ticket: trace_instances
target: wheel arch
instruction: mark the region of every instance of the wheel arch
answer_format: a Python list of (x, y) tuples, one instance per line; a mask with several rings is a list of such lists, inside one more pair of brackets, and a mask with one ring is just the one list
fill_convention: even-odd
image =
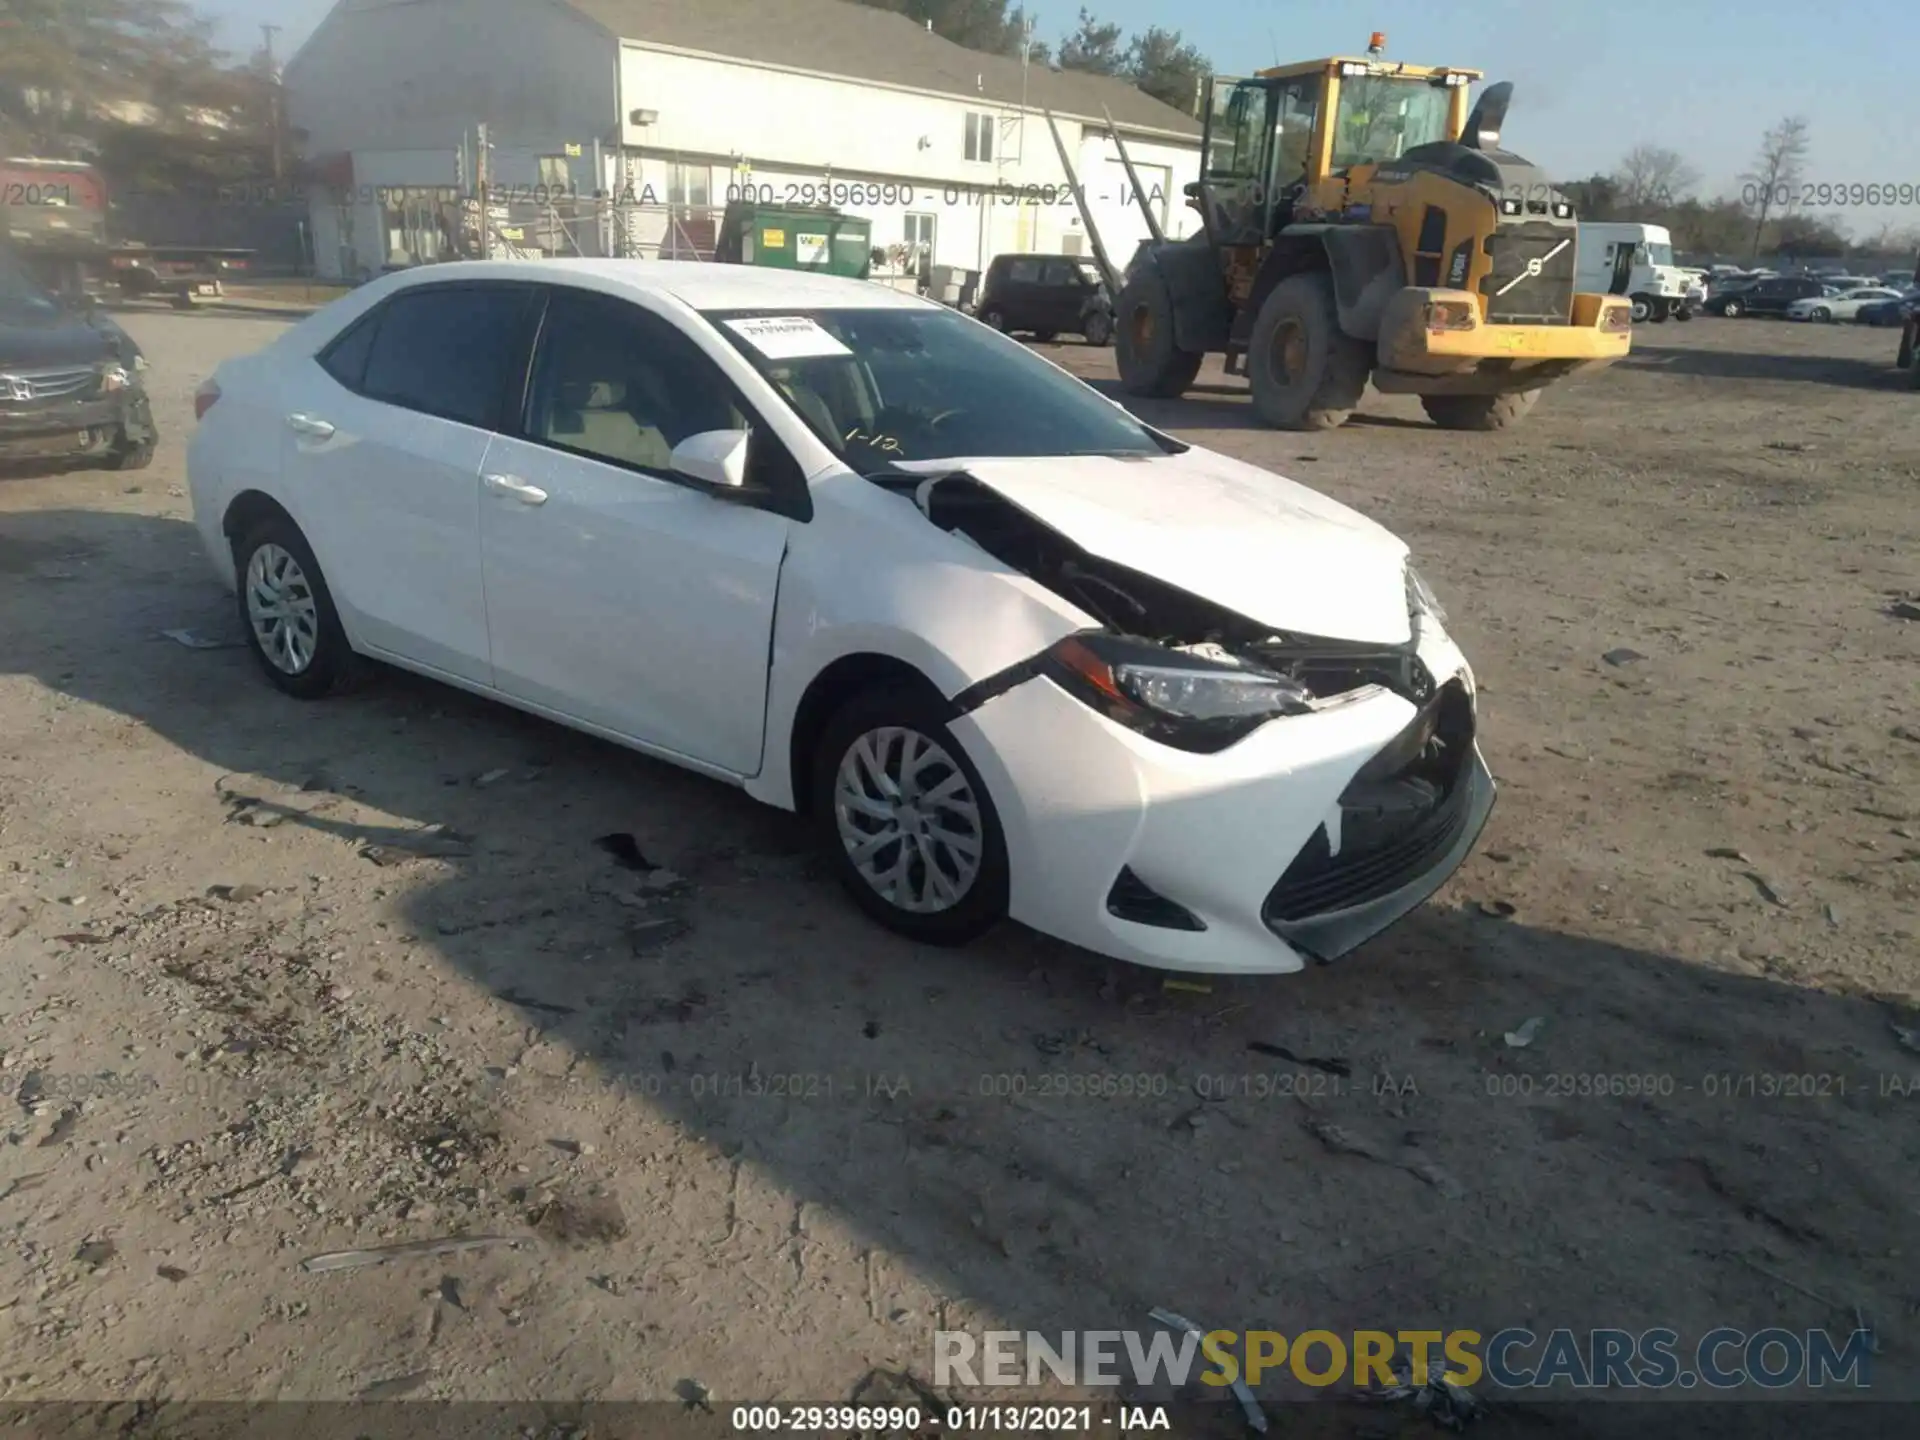
[(280, 502), (264, 492), (256, 489), (246, 489), (233, 496), (222, 515), (221, 528), (230, 543), (236, 543), (250, 530), (269, 519), (283, 519), (305, 534), (296, 517)]
[(840, 656), (817, 673), (801, 694), (786, 741), (789, 786), (793, 811), (803, 816), (810, 813), (812, 797), (806, 778), (812, 773), (812, 757), (833, 715), (859, 693), (889, 685), (920, 690), (943, 708), (950, 708), (950, 701), (920, 667), (896, 655), (875, 650), (857, 650)]

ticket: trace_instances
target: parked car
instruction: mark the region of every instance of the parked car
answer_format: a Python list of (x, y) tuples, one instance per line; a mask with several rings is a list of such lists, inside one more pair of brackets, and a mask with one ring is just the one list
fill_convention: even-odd
[(115, 322), (84, 297), (58, 298), (44, 290), (12, 254), (0, 248), (0, 460), (53, 460), (131, 470), (149, 465), (158, 439), (141, 375), (148, 365), (134, 340)]
[(1920, 298), (1920, 286), (1909, 286), (1892, 299), (1880, 300), (1861, 306), (1854, 314), (1854, 323), (1878, 327), (1896, 327), (1902, 324), (1904, 303)]
[(1822, 296), (1822, 288), (1819, 280), (1808, 276), (1770, 276), (1741, 289), (1710, 295), (1706, 305), (1707, 312), (1731, 318), (1746, 315), (1782, 315), (1794, 301)]
[(1879, 287), (1860, 287), (1829, 296), (1803, 298), (1788, 305), (1785, 313), (1788, 319), (1819, 322), (1852, 321), (1862, 307), (1873, 303), (1900, 298), (1898, 291)]
[(870, 916), (917, 941), (960, 944), (1006, 916), (1107, 956), (1168, 969), (1285, 973), (1350, 950), (1424, 901), (1468, 855), (1495, 800), (1477, 747), (1474, 679), (1402, 542), (1369, 519), (1288, 479), (1163, 434), (1027, 348), (938, 303), (840, 277), (701, 263), (547, 260), (452, 263), (383, 277), (322, 309), (253, 355), (224, 362), (200, 390), (187, 462), (195, 521), (266, 679), (301, 699), (333, 691), (370, 657), (410, 669), (682, 765), (808, 817), (843, 885)]
[(1028, 332), (1045, 343), (1061, 333), (1080, 333), (1090, 345), (1105, 346), (1112, 338), (1112, 301), (1097, 264), (1084, 257), (1063, 255), (1005, 254), (994, 257), (988, 268), (976, 311), (982, 322), (1005, 332)]

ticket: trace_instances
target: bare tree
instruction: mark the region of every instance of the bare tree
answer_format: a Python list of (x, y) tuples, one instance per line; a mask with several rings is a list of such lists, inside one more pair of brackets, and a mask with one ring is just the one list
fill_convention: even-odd
[(1687, 163), (1679, 151), (1643, 143), (1628, 152), (1613, 175), (1617, 202), (1630, 213), (1646, 210), (1664, 210), (1687, 198), (1700, 182), (1700, 172)]
[(1755, 219), (1750, 258), (1757, 258), (1766, 224), (1775, 212), (1793, 209), (1796, 202), (1804, 163), (1810, 146), (1809, 123), (1803, 116), (1789, 116), (1765, 133), (1752, 168), (1741, 176), (1744, 186), (1743, 199)]

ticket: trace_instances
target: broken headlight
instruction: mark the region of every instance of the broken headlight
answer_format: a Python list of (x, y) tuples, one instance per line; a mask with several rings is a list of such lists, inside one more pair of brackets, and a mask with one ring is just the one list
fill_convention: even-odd
[(1179, 651), (1149, 641), (1086, 631), (1059, 642), (1045, 657), (1041, 673), (1108, 718), (1161, 742), (1197, 753), (1212, 753), (1228, 747), (1274, 717), (1310, 710), (1311, 693), (1297, 681), (1265, 668)]
[(1410, 563), (1405, 570), (1407, 603), (1410, 615), (1417, 617), (1430, 617), (1437, 626), (1445, 626), (1447, 619), (1446, 612), (1432, 589)]

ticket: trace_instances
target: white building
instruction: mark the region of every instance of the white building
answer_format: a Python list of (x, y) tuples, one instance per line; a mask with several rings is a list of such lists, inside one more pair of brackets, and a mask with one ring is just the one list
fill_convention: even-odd
[(830, 203), (871, 220), (875, 248), (905, 246), (931, 263), (980, 270), (993, 255), (1010, 251), (1092, 253), (1044, 114), (1052, 110), (1111, 259), (1123, 267), (1147, 231), (1102, 115), (1111, 112), (1165, 233), (1185, 236), (1200, 224), (1181, 188), (1198, 177), (1199, 123), (1123, 82), (966, 50), (891, 12), (829, 0), (342, 0), (284, 69), (288, 118), (325, 180), (311, 191), (314, 252), (321, 273), (336, 276), (444, 253), (429, 199), (474, 180), (484, 125), (490, 193), (497, 199), (608, 195), (636, 202), (624, 218), (625, 253), (711, 239), (713, 218), (731, 196)]

